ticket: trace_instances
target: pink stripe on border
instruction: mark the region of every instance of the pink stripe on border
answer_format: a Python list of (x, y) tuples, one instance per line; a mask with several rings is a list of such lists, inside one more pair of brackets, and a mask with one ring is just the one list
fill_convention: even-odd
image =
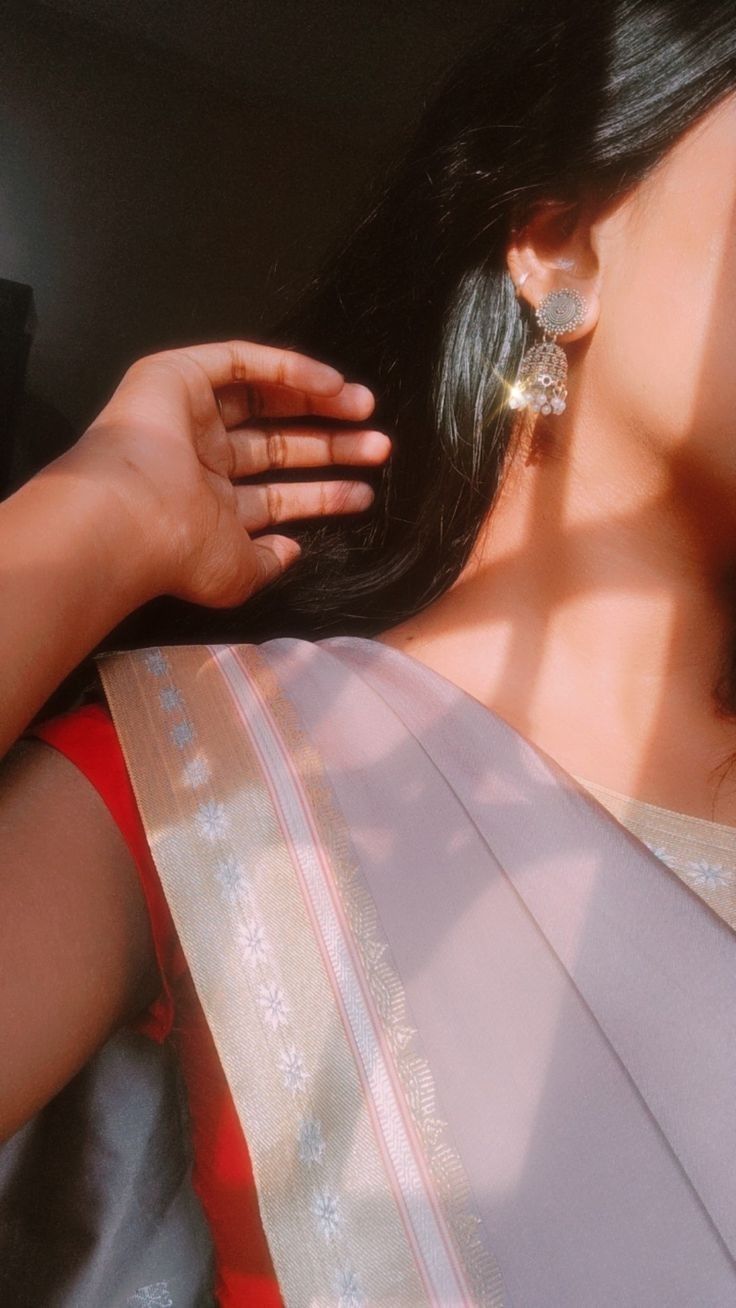
[(392, 1159), (386, 1148), (381, 1123), (374, 1105), (369, 1085), (366, 1080), (363, 1063), (343, 1001), (339, 986), (310, 896), (291, 837), (285, 828), (278, 799), (273, 787), (266, 762), (224, 671), (219, 669), (232, 699), (238, 716), (246, 730), (254, 750), (260, 761), (262, 770), (292, 861), (302, 892), (303, 901), (313, 927), (317, 946), (322, 957), (348, 1043), (352, 1049), (360, 1080), (364, 1087), (367, 1106), (374, 1127), (378, 1145), (383, 1159), (402, 1223), (410, 1246), (413, 1251), (418, 1272), (425, 1286), (430, 1302), (438, 1308), (443, 1308), (426, 1276), (423, 1254), (417, 1244), (410, 1216), (406, 1210), (400, 1183), (396, 1175)]
[[(462, 1266), (458, 1261), (455, 1249), (447, 1230), (446, 1220), (438, 1203), (432, 1177), (428, 1170), (413, 1121), (406, 1113), (404, 1091), (398, 1078), (371, 992), (366, 985), (361, 964), (339, 894), (330, 871), (329, 860), (312, 818), (311, 807), (282, 736), (259, 686), (255, 683), (237, 650), (231, 648), (231, 653), (240, 666), (270, 725), (272, 735), (289, 774), (307, 825), (312, 835), (325, 886), (342, 931), (343, 937), (360, 989), (376, 1043), (380, 1050), (417, 1168), (424, 1181), (425, 1193), (443, 1241), (446, 1255), (461, 1289), (469, 1301), (473, 1298)], [(362, 1070), (362, 1057), (356, 1045), (330, 960), (325, 958), (339, 1001), (339, 1007), (355, 1057)], [(300, 867), (298, 873), (305, 900), (310, 897)], [(278, 802), (269, 778), (269, 788), (283, 830)], [(298, 857), (286, 832), (284, 832), (297, 865)], [(310, 915), (321, 938), (321, 929), (310, 907)], [(425, 1262), (420, 1250), (416, 1253), (420, 1262)], [(366, 1086), (368, 1100), (372, 1098), (370, 1087)], [(383, 1129), (378, 1118), (377, 1125), (381, 1137)], [(266, 763), (258, 749), (265, 773)], [(431, 1298), (435, 1301), (434, 1292), (428, 1287)], [(412, 1232), (411, 1240), (414, 1248), (416, 1239)], [(411, 1218), (407, 1210), (406, 1219), (411, 1225)], [(393, 1163), (388, 1159), (390, 1169), (394, 1172)]]

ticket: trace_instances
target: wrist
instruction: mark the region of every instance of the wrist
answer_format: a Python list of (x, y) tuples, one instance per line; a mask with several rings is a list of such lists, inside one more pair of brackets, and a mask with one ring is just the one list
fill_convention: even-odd
[(155, 593), (141, 559), (144, 545), (132, 536), (130, 520), (113, 491), (86, 474), (77, 462), (61, 456), (0, 503), (0, 555), (6, 564), (0, 576), (0, 605), (3, 615), (0, 637), (3, 678), (0, 687), (0, 758), (62, 681), (117, 625)]
[(119, 479), (100, 461), (98, 465), (73, 447), (45, 467), (23, 488), (29, 501), (33, 498), (38, 533), (46, 537), (49, 559), (75, 570), (82, 592), (94, 595), (100, 623), (110, 629), (129, 614), (161, 592), (155, 568), (156, 553), (129, 494), (124, 494)]

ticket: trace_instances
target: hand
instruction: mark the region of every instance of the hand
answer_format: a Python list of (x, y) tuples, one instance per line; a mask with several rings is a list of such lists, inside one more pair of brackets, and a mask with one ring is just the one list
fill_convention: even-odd
[[(105, 408), (63, 459), (105, 479), (117, 492), (130, 520), (131, 554), (147, 572), (142, 588), (152, 596), (164, 593), (210, 607), (234, 607), (281, 573), (300, 555), (298, 542), (271, 532), (255, 539), (250, 534), (283, 521), (314, 515), (357, 512), (371, 504), (374, 494), (368, 482), (341, 480), (234, 485), (234, 480), (271, 469), (341, 464), (372, 465), (384, 461), (392, 446), (384, 433), (360, 429), (325, 431), (310, 423), (310, 415), (356, 422), (364, 421), (376, 406), (371, 391), (361, 385), (348, 383), (336, 370), (296, 351), (246, 341), (234, 340), (183, 347), (142, 357), (130, 366)], [(304, 415), (303, 424), (279, 428), (272, 419)]]

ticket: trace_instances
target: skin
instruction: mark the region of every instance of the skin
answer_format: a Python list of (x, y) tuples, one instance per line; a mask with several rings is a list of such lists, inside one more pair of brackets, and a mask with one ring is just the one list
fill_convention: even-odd
[[(734, 787), (717, 785), (713, 770), (736, 746), (733, 718), (719, 711), (712, 691), (734, 631), (722, 579), (736, 562), (736, 457), (732, 436), (736, 381), (732, 368), (735, 321), (736, 96), (691, 129), (646, 180), (604, 212), (543, 205), (508, 245), (508, 270), (531, 305), (559, 286), (577, 286), (589, 304), (585, 324), (562, 341), (570, 361), (568, 408), (563, 415), (520, 424), (500, 497), (479, 535), (470, 561), (452, 588), (418, 616), (378, 636), (446, 677), (510, 722), (571, 772), (654, 803), (736, 825)], [(247, 485), (248, 476), (272, 468), (379, 463), (390, 453), (389, 438), (368, 428), (374, 396), (311, 359), (251, 342), (221, 342), (152, 355), (133, 364), (100, 415), (74, 448), (0, 505), (0, 558), (24, 561), (1, 572), (0, 797), (0, 1136), (8, 1136), (57, 1091), (112, 1032), (157, 996), (159, 986), (146, 911), (131, 854), (99, 794), (73, 764), (42, 742), (17, 742), (21, 731), (63, 678), (130, 610), (163, 592), (217, 607), (241, 603), (294, 558), (299, 546), (277, 532), (280, 520), (367, 508), (371, 490), (357, 477), (338, 482)], [(342, 419), (350, 426), (327, 437), (311, 415)], [(300, 422), (279, 435), (282, 415)]]
[[(67, 673), (128, 614), (156, 595), (169, 594), (214, 608), (239, 605), (298, 556), (299, 543), (270, 529), (280, 522), (309, 515), (361, 511), (373, 500), (372, 487), (356, 479), (254, 485), (239, 481), (268, 469), (376, 463), (387, 456), (391, 440), (364, 425), (374, 406), (373, 394), (315, 359), (266, 345), (235, 341), (199, 345), (147, 356), (131, 365), (106, 406), (76, 444), (0, 505), (0, 559), (8, 561), (0, 570), (0, 659), (5, 670), (0, 686), (0, 756), (9, 748)], [(318, 427), (323, 416), (355, 424), (330, 434)], [(298, 424), (280, 429), (279, 420), (302, 416)]]
[(418, 616), (383, 633), (379, 639), (414, 656), (494, 710), (574, 774), (652, 803), (736, 825), (736, 786), (719, 766), (736, 748), (735, 719), (719, 710), (712, 691), (735, 633), (722, 581), (736, 562), (736, 374), (732, 366), (736, 329), (736, 95), (710, 110), (673, 148), (650, 176), (605, 212), (544, 206), (508, 246), (508, 268), (519, 292), (534, 307), (553, 288), (576, 287), (588, 303), (587, 320), (574, 332), (558, 338), (569, 358), (568, 407), (564, 413), (520, 423), (500, 500), (488, 518), (468, 564), (452, 588)]
[[(0, 688), (0, 899), (0, 1140), (9, 1136), (68, 1081), (108, 1036), (153, 1001), (160, 987), (146, 908), (132, 855), (103, 800), (82, 772), (56, 749), (40, 741), (16, 739), (64, 676), (127, 614), (155, 595), (168, 593), (215, 607), (239, 604), (287, 566), (300, 546), (277, 530), (279, 522), (311, 515), (360, 511), (372, 500), (372, 489), (357, 476), (323, 481), (249, 484), (247, 478), (270, 468), (373, 464), (386, 458), (391, 441), (364, 424), (375, 404), (372, 393), (304, 355), (250, 342), (214, 342), (146, 357), (134, 363), (97, 419), (72, 448), (0, 505), (0, 585), (2, 678)], [(319, 428), (322, 416), (347, 424), (328, 434)], [(281, 417), (299, 420), (281, 431)]]

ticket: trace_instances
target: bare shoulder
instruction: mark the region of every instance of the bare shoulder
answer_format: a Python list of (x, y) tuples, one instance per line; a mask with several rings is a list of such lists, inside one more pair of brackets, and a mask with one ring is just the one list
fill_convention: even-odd
[(105, 802), (85, 774), (58, 750), (39, 739), (20, 739), (0, 762), (0, 1045), (4, 1050), (0, 1075), (0, 1138), (6, 1136), (65, 1084), (109, 1034), (153, 999), (157, 982), (145, 901), (132, 855)]

